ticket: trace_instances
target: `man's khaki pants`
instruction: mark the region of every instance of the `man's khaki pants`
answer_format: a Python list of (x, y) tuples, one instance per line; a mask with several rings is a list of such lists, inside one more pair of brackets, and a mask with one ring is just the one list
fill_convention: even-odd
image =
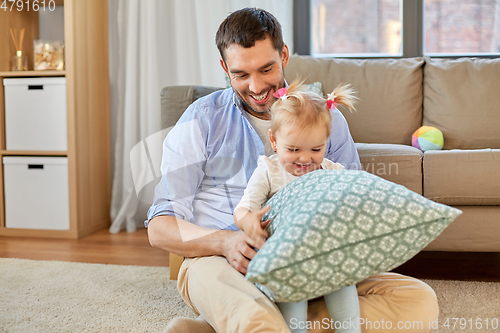
[[(238, 333), (291, 332), (275, 304), (231, 266), (224, 257), (213, 256), (211, 257), (189, 258), (184, 260), (178, 276), (178, 288), (184, 300), (195, 312), (199, 314), (218, 332)], [(369, 278), (357, 284), (357, 289), (359, 297), (361, 325), (362, 332), (431, 332), (430, 324), (438, 318), (438, 307), (436, 295), (428, 285), (416, 279), (393, 273), (384, 273)], [(307, 323), (291, 323), (296, 326), (305, 327), (311, 332), (334, 332), (334, 325), (331, 321), (323, 297), (309, 302)]]

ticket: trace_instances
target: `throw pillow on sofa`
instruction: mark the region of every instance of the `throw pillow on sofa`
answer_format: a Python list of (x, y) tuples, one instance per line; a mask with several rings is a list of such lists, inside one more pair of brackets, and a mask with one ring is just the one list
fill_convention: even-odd
[(374, 274), (391, 270), (410, 259), (441, 233), (462, 212), (457, 209), (433, 202), (404, 187), (363, 171), (347, 170), (318, 170), (300, 177), (273, 196), (267, 203), (272, 208), (263, 218), (272, 220), (267, 229), (271, 236), (250, 263), (246, 278), (255, 283), (268, 297), (277, 302), (296, 302), (321, 296), (345, 286), (354, 284)]

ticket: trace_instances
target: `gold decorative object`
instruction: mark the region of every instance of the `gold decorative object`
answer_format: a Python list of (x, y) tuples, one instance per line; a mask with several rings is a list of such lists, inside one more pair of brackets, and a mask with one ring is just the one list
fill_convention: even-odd
[(27, 62), (28, 64), (27, 57), (23, 55), (22, 48), (25, 28), (21, 29), (19, 38), (18, 40), (17, 29), (12, 29), (11, 27), (10, 31), (14, 44), (16, 51), (16, 55), (13, 56), (11, 66), (11, 71), (27, 71), (28, 69)]
[(60, 41), (34, 40), (34, 70), (64, 70), (64, 43)]

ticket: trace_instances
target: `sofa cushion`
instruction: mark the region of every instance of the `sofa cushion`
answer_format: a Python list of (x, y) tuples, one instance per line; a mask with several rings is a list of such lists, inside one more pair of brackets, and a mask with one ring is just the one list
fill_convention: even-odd
[(199, 86), (167, 86), (161, 90), (161, 120), (162, 130), (175, 125), (188, 106), (196, 100), (215, 91), (222, 89), (222, 88)]
[(425, 56), (424, 76), (423, 125), (434, 126), (441, 130), (444, 135), (444, 149), (480, 149), (485, 148), (500, 149), (500, 59), (482, 59), (466, 58), (453, 60), (449, 59), (431, 59)]
[(428, 151), (424, 153), (423, 163), (424, 181), (424, 195), (431, 200), (450, 205), (500, 205), (500, 150), (484, 149), (479, 150), (459, 150), (437, 151)]
[(340, 107), (348, 123), (352, 135), (355, 142), (371, 143), (387, 143), (411, 145), (411, 134), (421, 126), (422, 106), (422, 58), (362, 60), (316, 58), (308, 56), (291, 56), (289, 63), (285, 70), (285, 77), (289, 83), (297, 77), (306, 79), (306, 84), (318, 81), (322, 82), (324, 93), (330, 93), (339, 84), (351, 83), (357, 91), (357, 96), (361, 100), (355, 104), (357, 112), (352, 113)]
[(300, 177), (282, 189), (268, 201), (271, 209), (262, 219), (274, 218), (267, 228), (270, 237), (250, 262), (246, 278), (253, 282), (274, 301), (285, 302), (296, 302), (321, 296), (345, 286), (352, 285), (374, 274), (391, 270), (410, 259), (442, 232), (461, 212), (456, 209), (433, 202), (403, 187), (363, 171), (351, 170), (318, 170)]
[(394, 144), (375, 144), (355, 143), (363, 170), (381, 177), (392, 182), (402, 185), (418, 194), (422, 194), (422, 157), (423, 153), (418, 149), (411, 146)]

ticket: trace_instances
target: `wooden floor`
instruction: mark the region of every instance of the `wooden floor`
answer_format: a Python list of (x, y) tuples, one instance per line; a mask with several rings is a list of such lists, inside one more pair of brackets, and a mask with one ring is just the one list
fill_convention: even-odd
[(0, 237), (0, 257), (9, 258), (17, 258), (41, 260), (50, 260), (95, 263), (148, 266), (169, 266), (168, 252), (152, 247), (149, 243), (146, 229), (142, 229), (132, 233), (122, 232), (118, 234), (110, 234), (107, 228), (77, 240), (45, 239), (13, 237)]
[[(78, 240), (43, 239), (29, 238), (0, 237), (0, 257), (42, 260), (54, 260), (80, 262), (128, 265), (155, 266), (169, 266), (168, 252), (151, 247), (147, 238), (147, 233), (145, 229), (139, 230), (133, 233), (122, 232), (118, 234), (110, 234), (106, 228), (96, 233)], [(500, 253), (421, 252), (411, 260), (393, 271), (418, 278), (434, 279), (485, 281), (493, 281), (500, 282)]]

